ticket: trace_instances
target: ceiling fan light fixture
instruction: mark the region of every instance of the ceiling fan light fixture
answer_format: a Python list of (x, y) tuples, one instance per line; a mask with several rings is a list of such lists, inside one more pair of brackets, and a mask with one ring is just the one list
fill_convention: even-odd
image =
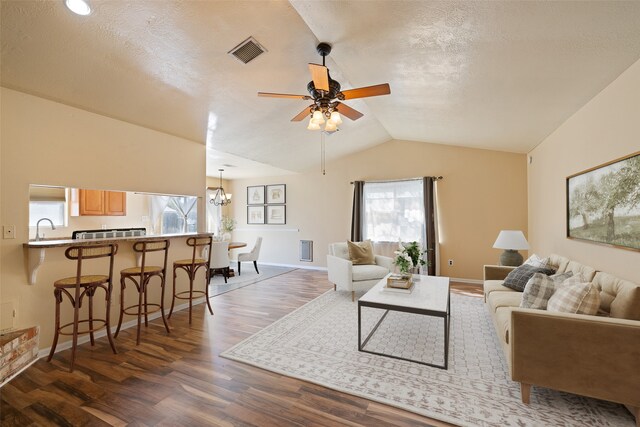
[(320, 130), (320, 124), (316, 123), (312, 117), (309, 122), (309, 124), (307, 128), (309, 130)]
[(313, 113), (311, 121), (314, 123), (319, 125), (324, 123), (326, 121), (325, 120), (321, 111), (319, 110), (315, 110)]
[(326, 123), (324, 130), (328, 132), (331, 132), (336, 131), (337, 127), (337, 124), (334, 122), (330, 120), (329, 119)]
[(312, 100), (311, 104), (291, 119), (292, 122), (300, 122), (311, 115), (307, 128), (309, 130), (319, 130), (324, 123), (323, 134), (332, 134), (339, 130), (338, 126), (343, 124), (342, 115), (353, 121), (357, 120), (364, 115), (360, 112), (343, 103), (342, 101), (391, 94), (389, 83), (351, 89), (343, 91), (339, 82), (331, 78), (325, 60), (331, 51), (331, 45), (321, 42), (317, 47), (318, 52), (322, 57), (322, 65), (312, 63), (308, 64), (312, 79), (307, 85), (308, 95), (300, 95), (265, 92), (258, 92), (258, 96), (265, 97)]
[(332, 113), (331, 111), (330, 121), (331, 121), (337, 125), (339, 125), (343, 122), (340, 115), (338, 111), (333, 111)]

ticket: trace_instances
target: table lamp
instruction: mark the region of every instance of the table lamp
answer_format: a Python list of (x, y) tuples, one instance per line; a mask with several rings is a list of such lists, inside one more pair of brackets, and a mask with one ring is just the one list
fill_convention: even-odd
[(522, 264), (523, 260), (522, 256), (517, 250), (529, 250), (529, 245), (522, 231), (516, 230), (501, 230), (492, 248), (504, 249), (504, 251), (500, 257), (500, 265), (507, 266), (518, 266)]

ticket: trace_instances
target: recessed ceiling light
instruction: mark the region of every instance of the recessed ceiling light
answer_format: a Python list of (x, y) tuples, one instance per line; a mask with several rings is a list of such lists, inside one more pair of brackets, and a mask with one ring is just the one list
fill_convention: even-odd
[(91, 14), (91, 9), (88, 3), (84, 0), (65, 0), (65, 4), (67, 8), (76, 14), (85, 16)]

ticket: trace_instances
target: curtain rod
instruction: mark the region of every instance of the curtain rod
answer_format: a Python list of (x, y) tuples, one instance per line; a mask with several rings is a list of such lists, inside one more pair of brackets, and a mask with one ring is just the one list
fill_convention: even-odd
[[(424, 177), (418, 177), (414, 178), (397, 179), (393, 180), (378, 180), (364, 181), (365, 183), (369, 182), (370, 183), (374, 183), (395, 182), (409, 181), (421, 179)], [(433, 177), (434, 181), (444, 180), (443, 176), (433, 176), (431, 177), (432, 179)], [(354, 184), (353, 180), (350, 184)]]
[(156, 193), (150, 192), (134, 192), (134, 194), (141, 195), (158, 196), (179, 197), (193, 197), (202, 198), (202, 196), (185, 195), (179, 194)]

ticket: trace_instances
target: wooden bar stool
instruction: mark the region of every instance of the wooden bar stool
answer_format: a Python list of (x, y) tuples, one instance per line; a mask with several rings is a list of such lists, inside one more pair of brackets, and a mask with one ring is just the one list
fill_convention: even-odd
[[(140, 267), (134, 267), (125, 269), (120, 272), (121, 277), (120, 282), (121, 286), (120, 301), (120, 314), (117, 328), (114, 337), (118, 336), (123, 320), (124, 314), (133, 315), (137, 315), (137, 328), (136, 345), (140, 344), (141, 317), (144, 315), (145, 327), (148, 327), (148, 315), (155, 312), (160, 311), (163, 322), (167, 333), (171, 333), (164, 312), (164, 302), (166, 271), (168, 252), (170, 244), (169, 239), (162, 239), (137, 242), (133, 245), (133, 249), (137, 254), (141, 254), (141, 263)], [(152, 277), (159, 277), (161, 292), (160, 303), (148, 303), (148, 286)], [(124, 297), (127, 279), (134, 285), (138, 293), (138, 300), (137, 304), (125, 307)], [(159, 251), (164, 252), (164, 261), (162, 266), (147, 265), (147, 254), (150, 252), (157, 252)]]
[[(173, 297), (170, 312), (167, 318), (171, 317), (176, 299), (189, 300), (189, 324), (192, 324), (192, 306), (194, 295), (199, 296), (205, 295), (205, 297), (209, 312), (213, 315), (213, 311), (209, 299), (209, 287), (210, 271), (209, 267), (211, 258), (213, 237), (208, 236), (206, 237), (191, 237), (187, 239), (187, 245), (193, 248), (191, 259), (178, 260), (173, 263)], [(176, 292), (176, 279), (178, 270), (185, 270), (189, 279), (189, 291)], [(200, 268), (204, 268), (205, 280), (205, 291), (193, 290), (193, 284), (197, 272)], [(207, 259), (196, 257), (198, 248), (202, 254), (205, 249)]]
[[(90, 333), (90, 340), (92, 347), (95, 343), (94, 338), (94, 332), (104, 327), (106, 331), (109, 342), (114, 354), (117, 352), (110, 330), (110, 313), (114, 257), (117, 252), (118, 244), (111, 244), (84, 246), (71, 246), (65, 251), (65, 255), (68, 259), (77, 260), (76, 276), (61, 279), (54, 282), (54, 294), (56, 302), (55, 333), (53, 343), (47, 361), (51, 361), (56, 349), (59, 335), (72, 335), (72, 351), (69, 371), (73, 372), (76, 354), (78, 335)], [(109, 256), (109, 275), (82, 275), (83, 261), (89, 259), (105, 258)], [(93, 319), (93, 298), (98, 288), (103, 289), (105, 293), (106, 310), (104, 319)], [(60, 326), (60, 305), (65, 294), (74, 308), (74, 321)], [(79, 316), (82, 300), (86, 296), (88, 300), (88, 318), (80, 320)], [(88, 329), (80, 331), (78, 326), (82, 323), (88, 323)], [(72, 326), (72, 332), (64, 332), (63, 330)], [(99, 324), (94, 327), (94, 321)]]

